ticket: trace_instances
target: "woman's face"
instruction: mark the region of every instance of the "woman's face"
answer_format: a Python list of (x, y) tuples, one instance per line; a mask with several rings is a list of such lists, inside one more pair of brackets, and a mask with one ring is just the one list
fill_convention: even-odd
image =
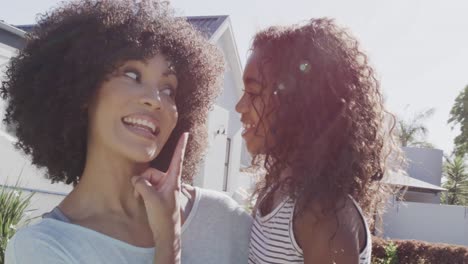
[(177, 77), (169, 61), (163, 55), (159, 54), (145, 61), (130, 60), (126, 62), (102, 84), (92, 101), (89, 108), (89, 120), (88, 145), (103, 147), (116, 154), (135, 162), (148, 162), (156, 158), (167, 141), (177, 122), (178, 114), (175, 99), (178, 83)]
[(266, 85), (267, 81), (265, 79), (268, 74), (268, 68), (262, 72), (259, 68), (260, 62), (260, 52), (255, 49), (249, 58), (243, 74), (243, 80), (245, 88), (243, 95), (236, 106), (236, 111), (241, 114), (241, 121), (244, 127), (242, 135), (246, 143), (248, 151), (253, 155), (265, 153), (267, 143), (271, 146), (273, 139), (272, 133), (270, 129), (272, 122), (272, 110), (278, 102), (270, 85)]

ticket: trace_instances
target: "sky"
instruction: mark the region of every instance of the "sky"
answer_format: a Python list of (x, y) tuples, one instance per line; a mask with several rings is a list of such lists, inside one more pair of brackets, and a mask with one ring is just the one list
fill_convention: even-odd
[[(246, 61), (251, 40), (255, 32), (272, 25), (285, 25), (299, 23), (312, 18), (325, 17), (334, 18), (338, 24), (347, 28), (360, 40), (361, 45), (369, 56), (371, 62), (378, 74), (386, 101), (387, 108), (398, 116), (408, 120), (417, 112), (435, 108), (435, 114), (425, 122), (429, 130), (427, 140), (448, 154), (453, 150), (453, 139), (459, 132), (457, 126), (453, 131), (447, 123), (450, 110), (456, 97), (468, 83), (468, 1), (464, 0), (443, 1), (439, 0), (394, 0), (390, 1), (360, 0), (347, 1), (343, 0), (288, 0), (170, 0), (178, 15), (190, 16), (203, 15), (229, 15), (242, 64)], [(61, 1), (55, 0), (0, 0), (0, 19), (11, 24), (33, 24), (37, 14), (48, 10)]]

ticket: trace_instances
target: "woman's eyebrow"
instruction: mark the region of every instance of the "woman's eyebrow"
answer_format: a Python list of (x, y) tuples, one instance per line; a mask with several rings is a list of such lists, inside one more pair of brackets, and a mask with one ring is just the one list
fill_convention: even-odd
[(146, 65), (143, 61), (135, 60), (128, 60), (120, 67), (118, 67), (122, 69), (129, 68), (134, 68), (136, 70), (145, 65)]
[(177, 77), (177, 75), (175, 71), (171, 69), (166, 70), (164, 73), (163, 71), (163, 75), (166, 77), (169, 77), (171, 75), (175, 75), (173, 76)]

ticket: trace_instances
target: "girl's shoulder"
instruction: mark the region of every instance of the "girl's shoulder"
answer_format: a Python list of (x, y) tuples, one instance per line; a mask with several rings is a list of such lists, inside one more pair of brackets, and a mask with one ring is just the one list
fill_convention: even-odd
[(304, 254), (311, 254), (314, 259), (319, 262), (324, 261), (332, 254), (337, 263), (348, 263), (350, 260), (358, 258), (360, 253), (357, 249), (361, 248), (360, 243), (361, 232), (366, 237), (367, 225), (363, 221), (360, 211), (354, 202), (350, 199), (345, 199), (343, 206), (337, 206), (336, 210), (324, 212), (323, 207), (319, 204), (314, 204), (305, 208), (303, 211), (297, 213), (294, 219), (294, 232), (298, 244), (303, 250)]

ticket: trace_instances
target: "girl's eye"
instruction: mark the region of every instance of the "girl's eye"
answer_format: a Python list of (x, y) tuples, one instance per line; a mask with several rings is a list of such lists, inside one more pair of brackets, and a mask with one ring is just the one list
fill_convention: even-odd
[(251, 98), (255, 98), (261, 95), (256, 93), (245, 91), (243, 92), (246, 94)]
[(136, 81), (140, 81), (140, 74), (138, 72), (130, 70), (124, 72), (125, 76), (129, 77), (130, 78), (135, 80)]

